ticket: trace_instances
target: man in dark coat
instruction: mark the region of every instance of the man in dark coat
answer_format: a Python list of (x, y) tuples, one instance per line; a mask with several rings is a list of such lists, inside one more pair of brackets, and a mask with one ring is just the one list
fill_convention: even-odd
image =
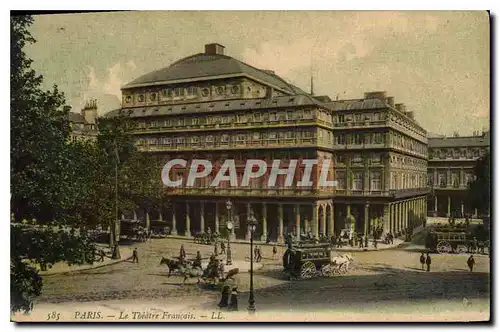
[(470, 272), (473, 272), (473, 268), (475, 264), (475, 261), (472, 254), (468, 259), (467, 262), (467, 264), (470, 270)]
[(426, 261), (423, 251), (420, 257), (420, 259), (421, 269), (424, 270), (424, 266)]
[(430, 255), (431, 254), (427, 253), (426, 262), (427, 267), (427, 271), (430, 271), (431, 259)]
[(220, 246), (221, 247), (221, 251), (220, 254), (224, 254), (226, 253), (226, 249), (225, 244), (222, 240)]
[(137, 248), (134, 248), (132, 257), (132, 261), (133, 263), (137, 263), (139, 262), (138, 257), (138, 252)]

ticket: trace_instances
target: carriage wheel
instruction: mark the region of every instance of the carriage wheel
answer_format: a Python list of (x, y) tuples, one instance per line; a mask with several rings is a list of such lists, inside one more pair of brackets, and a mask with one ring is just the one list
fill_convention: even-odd
[(309, 279), (313, 277), (316, 273), (316, 268), (315, 264), (309, 261), (308, 261), (301, 266), (301, 271), (300, 273), (301, 279)]
[(467, 247), (463, 245), (458, 245), (456, 250), (458, 254), (459, 253), (466, 253), (467, 251)]
[(446, 241), (440, 241), (437, 245), (437, 252), (441, 254), (443, 253), (447, 253), (451, 252), (451, 245)]
[(321, 268), (321, 272), (323, 276), (329, 277), (333, 277), (335, 274), (335, 270), (332, 266), (331, 264), (326, 264)]

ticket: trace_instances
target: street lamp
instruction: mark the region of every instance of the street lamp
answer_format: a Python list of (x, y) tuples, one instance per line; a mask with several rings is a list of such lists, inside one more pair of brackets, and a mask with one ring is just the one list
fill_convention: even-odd
[(233, 224), (231, 220), (231, 215), (232, 203), (230, 199), (228, 199), (226, 203), (227, 214), (227, 221), (226, 225), (227, 231), (227, 242), (228, 240), (227, 247), (227, 258), (226, 265), (230, 266), (232, 263), (231, 251), (230, 242), (230, 238), (233, 227)]
[(256, 308), (255, 307), (254, 295), (253, 282), (253, 236), (256, 229), (257, 222), (256, 218), (255, 218), (252, 210), (251, 209), (248, 218), (248, 225), (250, 232), (250, 250), (251, 248), (250, 255), (250, 286), (249, 303), (248, 310), (251, 314), (255, 313)]

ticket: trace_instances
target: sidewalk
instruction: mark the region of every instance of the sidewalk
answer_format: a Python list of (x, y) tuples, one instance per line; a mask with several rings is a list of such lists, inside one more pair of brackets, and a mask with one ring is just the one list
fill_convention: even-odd
[[(377, 244), (377, 248), (373, 248), (373, 241), (370, 241), (368, 248), (364, 248), (345, 246), (341, 248), (334, 248), (335, 251), (343, 251), (347, 252), (352, 251), (373, 251), (389, 249), (397, 247), (406, 241), (401, 239), (395, 238), (393, 244), (386, 244), (379, 242)], [(272, 246), (276, 244), (279, 247), (286, 247), (286, 244), (282, 243), (277, 243), (273, 242), (267, 243), (264, 241), (258, 241), (254, 240), (254, 245), (263, 246)], [(194, 237), (186, 237), (178, 235), (170, 235), (165, 238), (171, 239), (182, 240), (186, 240), (193, 241)], [(251, 244), (248, 240), (237, 239), (235, 240), (231, 240), (231, 244)]]
[(120, 246), (120, 253), (121, 259), (115, 260), (108, 257), (105, 257), (103, 262), (94, 262), (94, 264), (76, 265), (68, 266), (67, 262), (58, 262), (51, 268), (46, 271), (41, 271), (38, 273), (42, 276), (46, 276), (58, 274), (69, 273), (79, 271), (83, 271), (87, 270), (94, 269), (119, 263), (129, 259), (132, 255), (133, 248), (126, 246)]

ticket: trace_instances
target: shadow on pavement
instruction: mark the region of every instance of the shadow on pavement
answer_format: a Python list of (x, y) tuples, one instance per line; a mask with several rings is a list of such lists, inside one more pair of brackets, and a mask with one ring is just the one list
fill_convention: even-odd
[[(471, 273), (467, 271), (427, 272), (416, 269), (406, 270), (395, 268), (383, 264), (378, 266), (365, 268), (365, 270), (378, 273), (369, 275), (344, 275), (327, 278), (318, 278), (290, 282), (265, 288), (255, 289), (255, 300), (261, 310), (272, 310), (278, 308), (286, 309), (317, 310), (323, 308), (348, 308), (374, 305), (397, 304), (404, 305), (411, 304), (414, 300), (432, 305), (435, 301), (461, 301), (465, 298), (472, 299), (488, 300), (490, 296), (489, 287), (490, 273)], [(276, 277), (283, 271), (259, 271), (255, 274)], [(242, 300), (248, 298), (248, 291), (239, 293)]]

